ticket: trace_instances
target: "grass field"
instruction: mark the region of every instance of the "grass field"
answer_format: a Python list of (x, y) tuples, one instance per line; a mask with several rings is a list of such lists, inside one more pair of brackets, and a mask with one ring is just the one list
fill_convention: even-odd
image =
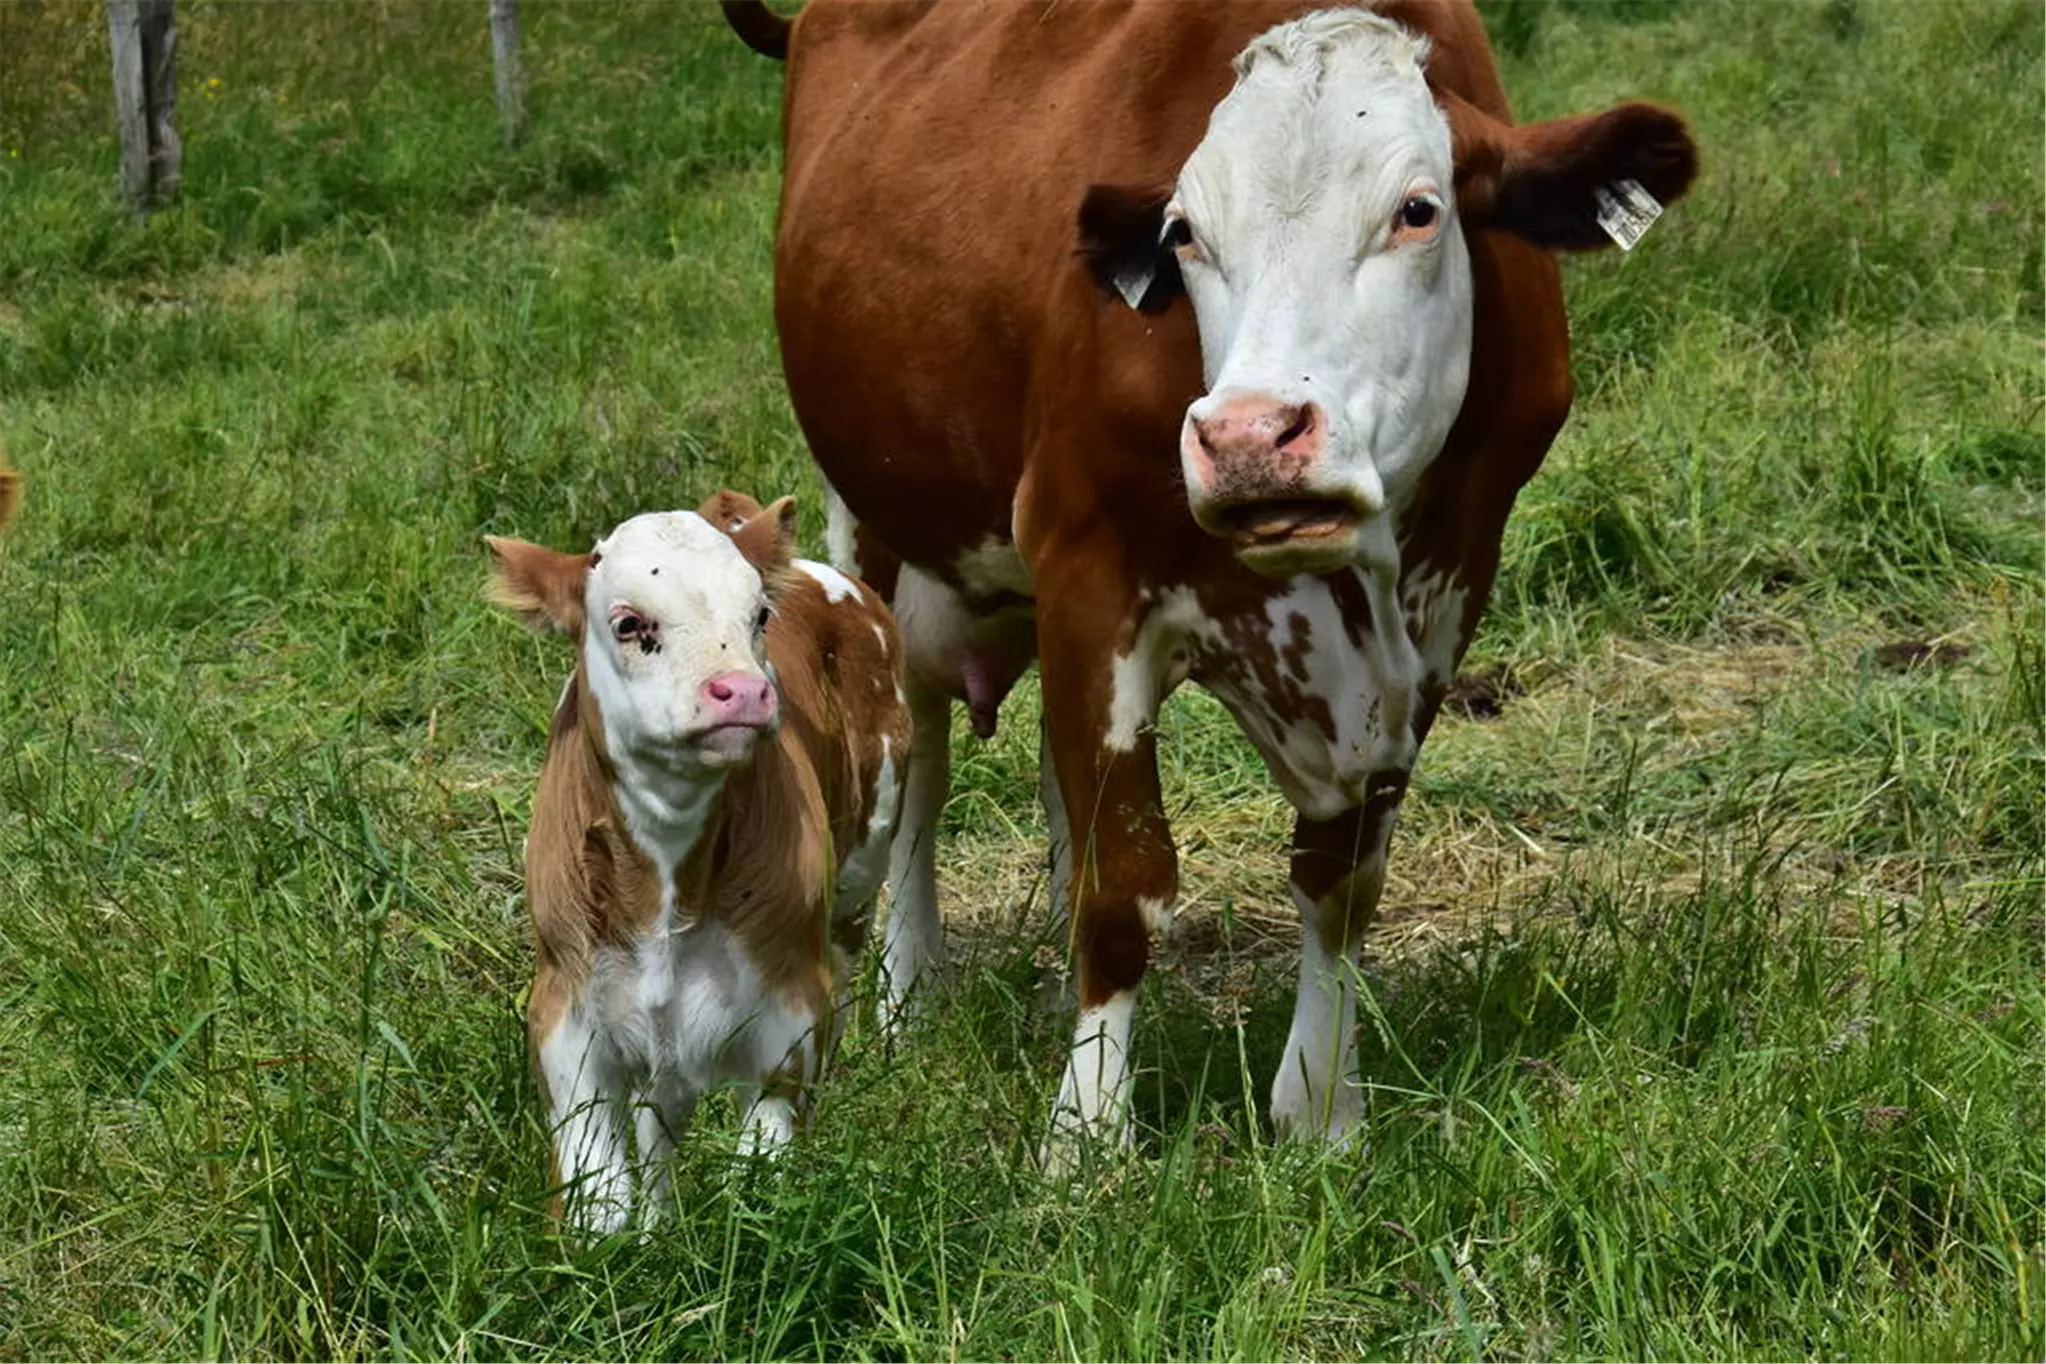
[(1259, 1113), (1289, 1012), (1295, 934), (1281, 882), (1288, 814), (1216, 705), (1189, 693), (1167, 708), (1163, 754), (1186, 867), (1183, 928), (1145, 989), (1138, 1155), (1076, 1193), (1032, 1173), (1066, 1024), (1032, 1004), (1047, 951), (1030, 687), (987, 745), (958, 730), (942, 861), (956, 970), (933, 1027), (892, 1050), (856, 1024), (807, 1140), (775, 1171), (732, 1165), (735, 1115), (714, 1103), (683, 1148), (673, 1215), (653, 1238), (573, 1252), (546, 1231), (544, 1145), (519, 1022), (530, 964), (517, 851), (566, 650), (496, 617), (480, 599), (486, 531), (576, 547), (636, 510), (691, 504), (719, 484), (802, 497), (805, 545), (821, 551), (821, 503), (780, 384), (768, 309), (780, 77), (698, 4), (525, 4), (534, 136), (516, 153), (497, 146), (482, 4), (180, 4), (185, 198), (142, 225), (116, 207), (102, 10), (83, 0), (0, 3), (0, 445), (28, 481), (0, 566), (0, 1357), (2039, 1358), (2046, 1347), (2042, 950), (2042, 10), (2033, 2), (1498, 0), (1486, 10), (1523, 118), (1646, 95), (1686, 109), (1707, 159), (1700, 188), (1633, 252), (1568, 267), (1581, 395), (1571, 424), (1516, 511), (1492, 613), (1473, 654), (1504, 706), (1438, 726), (1409, 796), (1365, 993), (1371, 1149), (1342, 1156), (1274, 1145)]

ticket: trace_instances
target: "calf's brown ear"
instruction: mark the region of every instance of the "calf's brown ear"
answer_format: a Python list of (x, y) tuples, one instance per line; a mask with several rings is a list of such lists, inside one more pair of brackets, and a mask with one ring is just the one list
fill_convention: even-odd
[(0, 468), (0, 527), (6, 526), (13, 516), (19, 501), (21, 480), (19, 474), (12, 469)]
[(762, 506), (753, 498), (736, 490), (724, 489), (714, 494), (699, 507), (698, 514), (712, 525), (729, 535), (737, 531), (742, 524), (761, 512)]
[(760, 573), (772, 591), (789, 568), (794, 554), (797, 514), (793, 496), (784, 496), (763, 509), (758, 509), (735, 529), (725, 527), (744, 556)]
[(1697, 150), (1680, 115), (1647, 102), (1623, 104), (1602, 112), (1519, 126), (1506, 125), (1453, 94), (1438, 92), (1438, 100), (1451, 126), (1458, 212), (1466, 226), (1506, 231), (1544, 249), (1584, 251), (1608, 246), (1613, 240), (1599, 223), (1601, 193), (1620, 198), (1619, 186), (1631, 180), (1665, 207), (1687, 192), (1698, 170)]
[(1177, 259), (1162, 240), (1164, 207), (1170, 202), (1170, 191), (1146, 190), (1124, 186), (1097, 184), (1089, 188), (1079, 208), (1077, 223), (1077, 252), (1100, 288), (1143, 314), (1162, 313), (1184, 290)]
[(520, 540), (486, 535), (485, 541), (494, 559), (495, 568), (485, 593), (489, 600), (513, 613), (532, 629), (576, 636), (583, 630), (585, 616), (584, 597), (589, 570), (598, 560), (594, 553), (571, 555)]

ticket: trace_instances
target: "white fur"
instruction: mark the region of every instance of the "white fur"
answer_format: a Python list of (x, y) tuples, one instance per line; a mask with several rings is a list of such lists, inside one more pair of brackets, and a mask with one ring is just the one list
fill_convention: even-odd
[(1131, 1081), (1128, 1051), (1136, 998), (1134, 990), (1114, 993), (1104, 1004), (1081, 1010), (1076, 1024), (1074, 1040), (1052, 1115), (1050, 1136), (1043, 1154), (1043, 1164), (1054, 1170), (1071, 1167), (1079, 1144), (1092, 1140), (1120, 1147), (1130, 1143), (1129, 1101)]
[[(1327, 416), (1323, 462), (1312, 480), (1317, 492), (1348, 500), (1363, 515), (1401, 506), (1441, 447), (1464, 400), (1475, 302), (1469, 262), (1455, 214), (1449, 128), (1422, 78), (1425, 45), (1394, 23), (1355, 9), (1320, 12), (1266, 33), (1238, 57), (1236, 86), (1213, 112), (1206, 134), (1182, 168), (1166, 220), (1186, 219), (1194, 244), (1180, 252), (1180, 271), (1198, 323), (1208, 394), (1188, 408), (1188, 429), (1232, 399), (1252, 395), (1292, 404), (1315, 402)], [(1439, 228), (1426, 240), (1393, 240), (1393, 221), (1408, 197), (1419, 195), (1437, 205)], [(1204, 496), (1200, 475), (1189, 458), (1184, 469), (1197, 516)]]
[(846, 855), (839, 871), (833, 916), (839, 919), (862, 909), (872, 901), (886, 873), (889, 849), (899, 814), (903, 783), (894, 762), (890, 738), (882, 736), (882, 759), (876, 775), (872, 814), (859, 846)]
[[(818, 1022), (809, 1011), (766, 991), (744, 948), (720, 925), (704, 925), (683, 933), (649, 931), (628, 949), (600, 949), (587, 986), (540, 1047), (540, 1063), (551, 1097), (559, 1173), (569, 1189), (574, 1221), (587, 1232), (603, 1235), (623, 1226), (636, 1202), (625, 1147), (624, 1097), (636, 1096), (643, 1106), (634, 1116), (646, 1202), (665, 1186), (662, 1162), (701, 1094), (722, 1084), (756, 1085), (795, 1055), (803, 1080), (815, 1078), (814, 1032)], [(775, 1146), (788, 1132), (771, 1122), (761, 1130)]]
[(824, 488), (827, 520), (826, 539), (828, 556), (832, 565), (848, 575), (860, 573), (856, 555), (855, 535), (858, 523), (836, 490), (825, 481)]
[(791, 566), (811, 579), (823, 588), (828, 603), (834, 604), (847, 600), (859, 601), (863, 599), (859, 586), (844, 573), (831, 565), (803, 559), (794, 559)]
[(1295, 887), (1293, 897), (1301, 916), (1303, 941), (1295, 1009), (1289, 1034), (1272, 1086), (1271, 1113), (1275, 1126), (1286, 1133), (1317, 1136), (1332, 1142), (1344, 1142), (1363, 1116), (1362, 1094), (1357, 1073), (1355, 963), (1334, 957), (1323, 948), (1317, 927), (1324, 911)]
[(1006, 591), (1028, 596), (1034, 592), (1032, 574), (1013, 542), (990, 535), (977, 546), (961, 553), (954, 561), (954, 570), (958, 581), (972, 594), (983, 596)]
[(912, 682), (908, 701), (912, 723), (911, 754), (902, 790), (900, 814), (890, 847), (888, 880), (893, 894), (884, 934), (881, 970), (883, 1028), (893, 1035), (914, 1019), (913, 993), (936, 964), (942, 950), (942, 926), (938, 910), (935, 868), (935, 842), (949, 780), (950, 700), (940, 691)]
[(1155, 723), (1161, 701), (1186, 675), (1190, 663), (1188, 649), (1190, 641), (1218, 642), (1220, 633), (1203, 612), (1196, 593), (1186, 586), (1166, 588), (1150, 605), (1128, 650), (1112, 660), (1109, 726), (1102, 744), (1110, 752), (1125, 753), (1135, 748), (1141, 730)]

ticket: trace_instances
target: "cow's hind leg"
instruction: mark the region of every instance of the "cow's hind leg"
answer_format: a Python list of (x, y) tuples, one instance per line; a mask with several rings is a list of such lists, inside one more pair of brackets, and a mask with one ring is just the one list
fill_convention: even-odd
[(888, 879), (893, 893), (883, 943), (881, 970), (883, 1028), (894, 1033), (914, 1018), (914, 994), (936, 966), (942, 949), (942, 929), (937, 898), (935, 855), (939, 820), (949, 788), (950, 697), (912, 672), (904, 689), (912, 721), (911, 755), (903, 791), (901, 815), (890, 846)]
[(1363, 1094), (1356, 1066), (1356, 990), (1359, 949), (1383, 888), (1388, 844), (1405, 782), (1405, 774), (1390, 774), (1376, 781), (1365, 803), (1326, 821), (1297, 817), (1291, 866), (1291, 890), (1302, 919), (1302, 955), (1293, 1021), (1272, 1089), (1271, 1114), (1280, 1132), (1344, 1143), (1364, 1117)]

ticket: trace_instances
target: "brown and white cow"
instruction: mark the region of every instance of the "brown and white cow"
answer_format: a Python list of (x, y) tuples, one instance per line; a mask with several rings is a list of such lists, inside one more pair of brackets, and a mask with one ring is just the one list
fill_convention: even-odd
[(621, 1227), (635, 1206), (625, 1126), (631, 1108), (649, 1211), (665, 1189), (664, 1155), (706, 1088), (736, 1083), (746, 1110), (743, 1147), (772, 1150), (790, 1137), (829, 1048), (847, 960), (862, 944), (896, 820), (910, 737), (895, 624), (880, 596), (827, 565), (791, 558), (795, 505), (786, 497), (764, 510), (740, 493), (721, 492), (700, 510), (636, 515), (583, 555), (492, 537), (492, 597), (534, 626), (574, 636), (579, 659), (554, 715), (526, 849), (527, 894), (540, 956), (528, 1010), (530, 1048), (551, 1121), (554, 1168), (581, 1229), (602, 1234)]
[(1477, 11), (1465, 0), (1385, 0), (1369, 9), (1325, 9), (1296, 0), (1042, 0), (991, 5), (810, 0), (790, 24), (748, 0), (726, 9), (750, 46), (786, 58), (784, 191), (776, 247), (776, 313), (790, 395), (815, 458), (846, 509), (834, 543), (890, 594), (905, 636), (917, 749), (897, 841), (885, 984), (898, 1001), (933, 958), (938, 940), (930, 845), (945, 786), (948, 701), (965, 700), (980, 733), (1033, 656), (1041, 671), (1054, 879), (1068, 878), (1080, 1018), (1051, 1124), (1055, 1153), (1089, 1130), (1126, 1138), (1130, 1023), (1149, 940), (1176, 900), (1176, 853), (1161, 804), (1153, 728), (1163, 697), (1190, 678), (1222, 699), (1297, 810), (1290, 879), (1304, 927), (1297, 1005), (1271, 1098), (1279, 1126), (1340, 1141), (1362, 1117), (1355, 1048), (1354, 957), (1383, 883), (1388, 840), (1413, 762), (1490, 593), (1507, 513), (1566, 418), (1573, 393), (1556, 251), (1604, 246), (1615, 207), (1684, 194), (1696, 153), (1680, 118), (1651, 104), (1514, 127)]

